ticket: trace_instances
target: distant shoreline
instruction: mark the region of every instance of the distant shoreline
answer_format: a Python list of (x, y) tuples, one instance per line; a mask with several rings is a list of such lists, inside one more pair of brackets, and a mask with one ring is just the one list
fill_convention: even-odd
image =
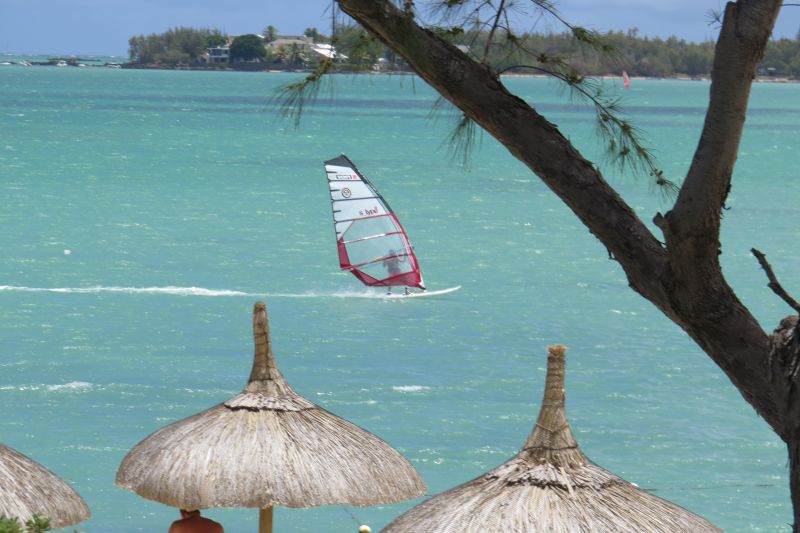
[[(264, 67), (260, 64), (240, 64), (235, 66), (203, 65), (140, 64), (125, 62), (111, 62), (97, 63), (96, 59), (67, 57), (69, 58), (52, 58), (47, 61), (0, 61), (0, 66), (29, 66), (93, 68), (118, 68), (134, 70), (171, 70), (194, 71), (245, 72), (288, 73), (312, 73), (314, 69), (282, 69), (271, 67)], [(658, 78), (654, 77), (630, 76), (632, 82), (647, 80), (709, 81), (710, 76), (697, 76), (693, 77), (685, 74)], [(415, 75), (414, 71), (336, 71), (332, 74), (380, 74), (403, 75)], [(756, 76), (754, 83), (798, 83), (800, 80), (782, 77)], [(500, 78), (548, 78), (547, 74), (503, 73)], [(607, 74), (603, 75), (588, 75), (585, 77), (604, 79), (622, 79), (619, 75)]]

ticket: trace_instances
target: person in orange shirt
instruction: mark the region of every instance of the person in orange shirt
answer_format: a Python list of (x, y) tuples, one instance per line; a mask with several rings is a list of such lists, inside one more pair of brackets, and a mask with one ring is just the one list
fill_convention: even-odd
[(181, 509), (180, 512), (182, 518), (173, 522), (167, 533), (225, 533), (221, 524), (208, 518), (202, 517), (199, 510), (187, 510)]

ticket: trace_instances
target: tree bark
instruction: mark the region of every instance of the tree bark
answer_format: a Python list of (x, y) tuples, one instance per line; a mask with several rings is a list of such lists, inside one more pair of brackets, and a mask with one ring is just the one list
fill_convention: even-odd
[[(790, 487), (793, 502), (796, 502), (800, 491), (800, 441), (794, 440), (788, 443), (789, 456), (790, 460)], [(793, 516), (793, 532), (798, 533), (798, 524), (800, 524), (800, 509), (795, 504)]]
[(341, 9), (402, 57), (418, 75), (495, 138), (545, 182), (571, 209), (622, 266), (632, 289), (641, 294), (684, 330), (719, 365), (743, 396), (789, 446), (795, 526), (800, 525), (800, 406), (796, 395), (800, 360), (797, 325), (784, 324), (771, 335), (765, 332), (726, 282), (719, 263), (721, 213), (731, 185), (731, 178), (743, 129), (751, 84), (779, 11), (781, 0), (741, 0), (727, 4), (717, 44), (710, 88), (710, 101), (702, 134), (690, 168), (674, 206), (666, 215), (656, 214), (655, 222), (664, 234), (665, 244), (661, 243), (601, 175), (554, 126), (523, 101), (509, 92), (489, 67), (474, 60), (414, 22), (411, 12), (398, 10), (390, 0), (337, 0)]

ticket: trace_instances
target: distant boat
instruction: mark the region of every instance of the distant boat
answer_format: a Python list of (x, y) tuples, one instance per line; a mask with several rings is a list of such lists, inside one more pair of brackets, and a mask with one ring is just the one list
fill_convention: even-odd
[(56, 64), (57, 67), (66, 67), (68, 66), (67, 62), (63, 60), (59, 60)]
[(626, 71), (624, 70), (623, 69), (622, 74), (624, 86), (626, 89), (630, 88), (630, 80)]

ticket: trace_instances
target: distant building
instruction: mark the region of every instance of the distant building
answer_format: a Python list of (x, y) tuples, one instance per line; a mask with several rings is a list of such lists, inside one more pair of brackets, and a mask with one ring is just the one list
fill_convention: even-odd
[(347, 56), (336, 51), (335, 47), (333, 45), (325, 43), (317, 43), (312, 46), (311, 50), (318, 55), (329, 59), (336, 60), (346, 60)]
[(344, 60), (348, 58), (345, 55), (338, 53), (333, 45), (326, 43), (314, 43), (313, 39), (304, 35), (299, 36), (280, 36), (266, 45), (267, 48), (277, 52), (278, 51), (293, 48), (297, 49), (306, 59), (309, 63), (317, 63), (324, 58), (335, 60)]
[(226, 63), (230, 61), (230, 46), (234, 40), (229, 36), (227, 41), (224, 45), (220, 46), (207, 48), (204, 58), (206, 62), (211, 64), (222, 63)]
[(230, 61), (230, 46), (224, 46), (212, 47), (207, 49), (207, 53), (205, 57), (207, 63), (225, 63)]
[(313, 40), (305, 35), (299, 36), (279, 36), (274, 40), (266, 44), (266, 47), (270, 49), (278, 49), (288, 47), (292, 45), (296, 45), (299, 47), (310, 47), (314, 45)]
[[(278, 52), (289, 49), (293, 49), (300, 53), (305, 59), (302, 61), (309, 61), (315, 64), (323, 58), (335, 60), (346, 60), (348, 56), (338, 53), (333, 45), (326, 43), (314, 43), (313, 39), (304, 35), (298, 36), (280, 36), (268, 43), (265, 43), (265, 48), (273, 52)], [(207, 48), (204, 58), (205, 62), (211, 64), (227, 63), (231, 62), (230, 53), (230, 47), (235, 37), (229, 37), (225, 45)]]

